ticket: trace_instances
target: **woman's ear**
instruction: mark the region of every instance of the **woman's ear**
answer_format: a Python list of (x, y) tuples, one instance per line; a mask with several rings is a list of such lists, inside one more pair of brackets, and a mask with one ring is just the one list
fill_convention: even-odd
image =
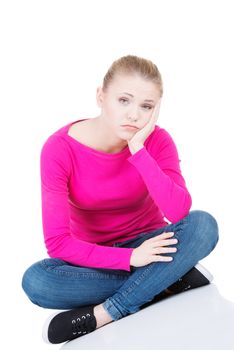
[(96, 98), (98, 106), (98, 107), (102, 108), (103, 102), (103, 98), (104, 100), (103, 95), (103, 91), (101, 86), (98, 86), (97, 89)]

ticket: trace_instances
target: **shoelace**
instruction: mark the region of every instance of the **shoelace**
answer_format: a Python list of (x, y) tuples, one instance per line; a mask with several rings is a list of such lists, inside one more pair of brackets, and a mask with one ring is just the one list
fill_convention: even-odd
[(82, 334), (88, 333), (87, 332), (87, 331), (89, 319), (91, 317), (89, 313), (85, 314), (87, 315), (81, 315), (83, 316), (76, 318), (78, 319), (72, 319), (72, 331), (73, 335)]

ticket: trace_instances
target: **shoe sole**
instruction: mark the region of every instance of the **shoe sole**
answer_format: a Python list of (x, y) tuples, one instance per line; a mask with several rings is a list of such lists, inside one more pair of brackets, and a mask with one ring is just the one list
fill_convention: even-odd
[(211, 282), (213, 279), (213, 275), (203, 266), (199, 263), (195, 265), (195, 268), (199, 271), (206, 277), (209, 282)]
[(42, 337), (45, 343), (49, 344), (53, 344), (49, 341), (48, 335), (48, 331), (49, 325), (51, 321), (55, 316), (63, 311), (68, 311), (66, 310), (62, 310), (55, 312), (47, 318), (43, 326), (42, 333)]

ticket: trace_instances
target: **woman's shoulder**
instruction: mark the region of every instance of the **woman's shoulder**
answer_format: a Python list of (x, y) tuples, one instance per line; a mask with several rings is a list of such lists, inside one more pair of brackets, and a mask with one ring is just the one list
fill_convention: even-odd
[(77, 121), (72, 121), (60, 127), (51, 133), (48, 134), (42, 143), (42, 148), (47, 145), (55, 148), (60, 147), (64, 144), (65, 137), (63, 136), (66, 136), (71, 125), (75, 123)]
[(41, 158), (44, 158), (48, 160), (50, 159), (57, 160), (63, 160), (69, 157), (69, 149), (68, 145), (64, 136), (66, 133), (67, 128), (68, 128), (71, 123), (70, 123), (63, 126), (56, 130), (52, 133), (47, 136), (42, 143), (40, 154)]

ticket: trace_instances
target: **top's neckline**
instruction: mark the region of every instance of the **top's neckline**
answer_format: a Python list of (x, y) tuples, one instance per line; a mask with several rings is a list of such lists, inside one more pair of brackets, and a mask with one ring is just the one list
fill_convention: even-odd
[(131, 156), (128, 145), (125, 146), (121, 151), (114, 153), (110, 153), (95, 149), (82, 143), (73, 137), (68, 134), (69, 129), (71, 125), (75, 124), (77, 122), (90, 119), (92, 118), (83, 118), (85, 119), (80, 119), (72, 122), (68, 124), (64, 127), (65, 133), (64, 132), (65, 137), (75, 144), (87, 151), (89, 152), (101, 156), (99, 155), (105, 156), (111, 158), (118, 157), (123, 155), (128, 152)]

